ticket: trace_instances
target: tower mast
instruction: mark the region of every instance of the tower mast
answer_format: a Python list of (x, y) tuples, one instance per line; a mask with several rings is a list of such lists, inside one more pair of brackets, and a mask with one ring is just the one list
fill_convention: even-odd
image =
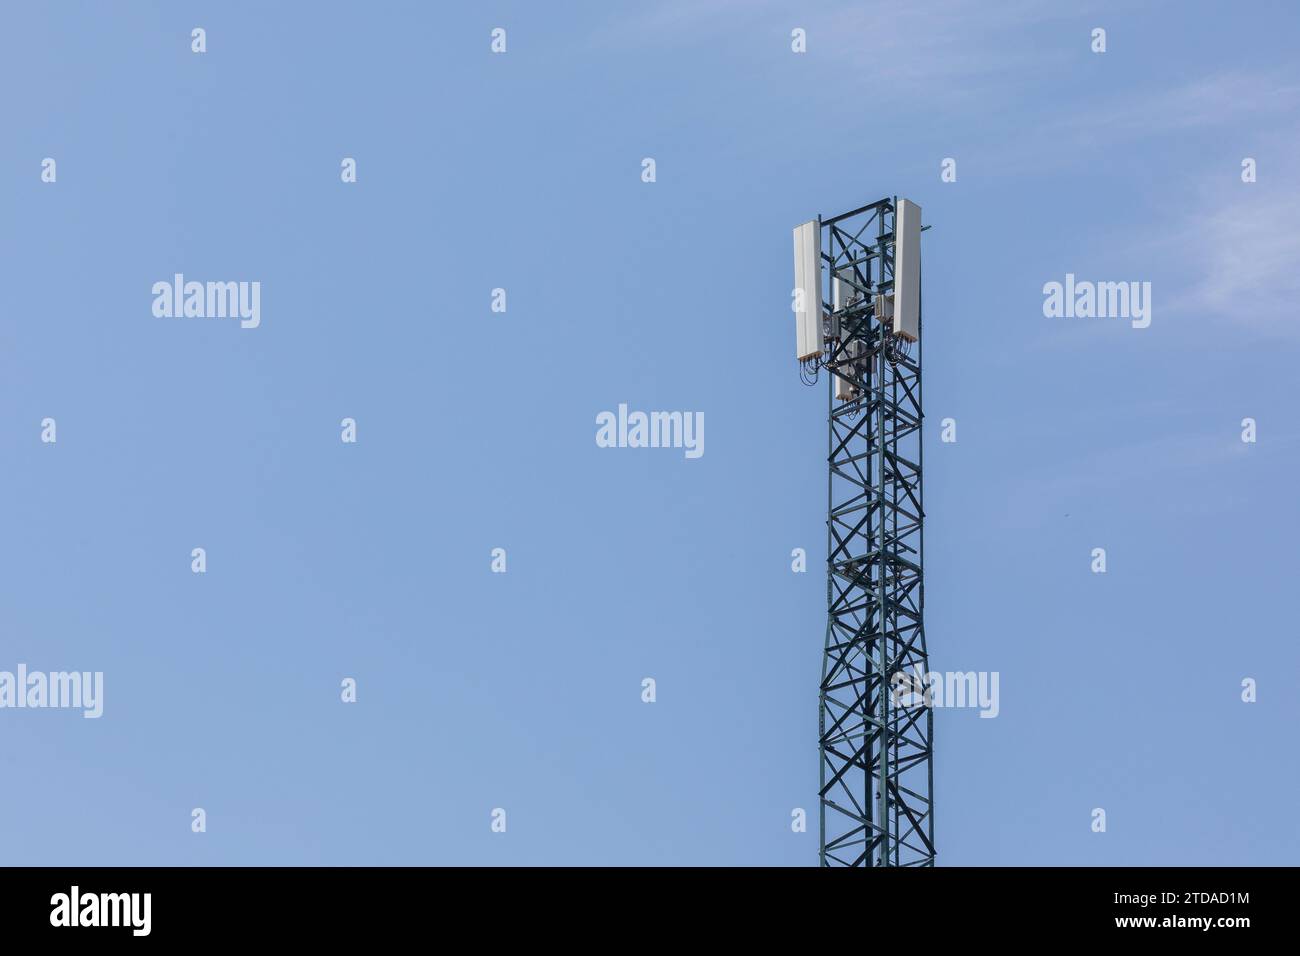
[(929, 670), (924, 632), (920, 263), (920, 208), (906, 199), (887, 198), (840, 215), (795, 228), (796, 316), (802, 378), (811, 384), (824, 371), (829, 379), (827, 557), (827, 616), (820, 696), (820, 863), (825, 866), (931, 866), (934, 862), (932, 742), (933, 720), (927, 681)]

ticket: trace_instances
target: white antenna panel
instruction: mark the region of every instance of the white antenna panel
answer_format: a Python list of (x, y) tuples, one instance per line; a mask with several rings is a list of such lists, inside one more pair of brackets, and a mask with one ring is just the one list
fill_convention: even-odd
[(916, 341), (919, 335), (920, 299), (920, 260), (921, 208), (910, 200), (900, 199), (895, 212), (895, 243), (893, 285), (893, 332), (910, 341)]
[(797, 359), (801, 361), (819, 356), (822, 351), (822, 315), (820, 237), (820, 221), (814, 220), (796, 226), (793, 232), (795, 278), (795, 289), (800, 293), (794, 305), (802, 307), (796, 309)]

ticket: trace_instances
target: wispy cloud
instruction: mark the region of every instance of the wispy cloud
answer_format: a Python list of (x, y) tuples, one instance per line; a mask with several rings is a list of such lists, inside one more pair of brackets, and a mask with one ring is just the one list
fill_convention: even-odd
[(1033, 110), (1025, 103), (1020, 108), (1021, 122), (992, 127), (989, 135), (977, 148), (983, 166), (1014, 176), (1041, 174), (1055, 176), (1102, 162), (1112, 166), (1118, 150), (1140, 144), (1154, 146), (1163, 143), (1181, 152), (1187, 173), (1179, 173), (1179, 179), (1197, 176), (1195, 165), (1206, 151), (1187, 152), (1187, 136), (1234, 136), (1245, 140), (1253, 131), (1300, 126), (1300, 76), (1295, 69), (1262, 69), (1218, 73), (1183, 83), (1119, 91), (1066, 105), (1056, 102), (1039, 102)]
[(1118, 98), (1071, 121), (1105, 126), (1109, 132), (1138, 136), (1160, 134), (1181, 129), (1208, 129), (1275, 116), (1291, 114), (1300, 106), (1300, 87), (1293, 71), (1259, 69), (1215, 73), (1183, 84)]
[[(1286, 119), (1265, 129), (1256, 124), (1234, 130), (1231, 141), (1240, 144), (1227, 163), (1218, 149), (1212, 162), (1187, 178), (1179, 194), (1164, 201), (1179, 211), (1164, 227), (1154, 226), (1144, 240), (1146, 254), (1157, 253), (1181, 283), (1165, 296), (1165, 313), (1223, 320), (1228, 328), (1266, 336), (1300, 340), (1300, 181), (1293, 172), (1300, 163), (1300, 97), (1291, 98), (1292, 107), (1275, 114)], [(1238, 154), (1257, 161), (1257, 182), (1242, 182)]]
[[(1300, 88), (1295, 69), (1260, 69), (1210, 75), (1190, 82), (1129, 95), (1047, 125), (1032, 144), (1009, 141), (1005, 159), (997, 165), (1005, 172), (1048, 171), (1054, 176), (1126, 145), (1159, 141), (1163, 149), (1156, 160), (1169, 172), (1166, 183), (1151, 188), (1142, 220), (1122, 237), (1111, 237), (1129, 261), (1140, 261), (1163, 274), (1158, 293), (1161, 322), (1174, 315), (1194, 319), (1189, 329), (1217, 320), (1229, 331), (1300, 340), (1300, 180), (1290, 172), (1300, 164)], [(1258, 161), (1258, 183), (1242, 183), (1240, 161), (1248, 155)], [(1238, 144), (1230, 153), (1224, 145)]]
[(592, 39), (602, 45), (613, 44), (622, 47), (648, 44), (663, 48), (665, 56), (670, 56), (674, 46), (692, 45), (702, 41), (714, 41), (721, 35), (739, 32), (749, 35), (755, 32), (758, 22), (771, 22), (772, 14), (779, 12), (782, 5), (774, 0), (662, 0), (638, 5), (610, 5), (608, 19), (593, 30)]
[(1166, 249), (1184, 260), (1192, 277), (1182, 293), (1174, 295), (1167, 308), (1172, 313), (1199, 312), (1226, 318), (1239, 327), (1300, 339), (1300, 189), (1293, 185), (1264, 191), (1242, 183), (1240, 197), (1195, 213), (1163, 242)]
[(669, 57), (674, 47), (720, 42), (725, 49), (756, 51), (769, 49), (773, 56), (788, 55), (789, 31), (797, 27), (807, 32), (809, 68), (830, 70), (829, 76), (867, 96), (875, 89), (890, 105), (920, 98), (934, 107), (954, 106), (971, 94), (995, 86), (1007, 91), (1023, 85), (1023, 76), (1030, 65), (1049, 56), (1026, 38), (1026, 32), (1038, 25), (1083, 13), (1077, 3), (1067, 10), (1036, 0), (1004, 0), (996, 5), (976, 0), (918, 0), (889, 4), (842, 0), (814, 5), (784, 0), (664, 0), (639, 6), (636, 13), (622, 8), (592, 34), (598, 44), (655, 45)]
[(829, 7), (818, 19), (817, 41), (839, 67), (850, 65), (878, 80), (890, 98), (922, 98), (935, 104), (958, 100), (993, 87), (1005, 91), (1022, 85), (1027, 69), (1045, 60), (1048, 54), (1030, 40), (1036, 27), (1081, 13), (1077, 5), (1068, 10), (1050, 4), (1021, 0), (992, 4), (967, 0), (927, 0), (923, 2), (883, 4), (841, 3)]

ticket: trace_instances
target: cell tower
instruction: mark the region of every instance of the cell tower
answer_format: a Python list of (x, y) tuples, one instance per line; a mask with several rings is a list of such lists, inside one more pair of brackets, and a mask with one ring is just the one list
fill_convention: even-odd
[(827, 618), (820, 696), (820, 861), (823, 866), (932, 866), (935, 859), (932, 750), (933, 713), (926, 690), (929, 671), (923, 623), (923, 564), (920, 207), (906, 199), (888, 198), (837, 216), (803, 223), (794, 230), (796, 324), (801, 378), (812, 385), (824, 369), (829, 375)]

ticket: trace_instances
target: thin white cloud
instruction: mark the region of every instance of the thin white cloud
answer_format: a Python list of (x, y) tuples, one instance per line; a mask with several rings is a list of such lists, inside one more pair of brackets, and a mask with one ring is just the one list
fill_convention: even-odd
[[(1157, 159), (1168, 172), (1167, 181), (1149, 193), (1149, 212), (1119, 239), (1125, 261), (1138, 262), (1162, 275), (1155, 291), (1159, 324), (1176, 317), (1193, 329), (1213, 321), (1229, 331), (1300, 340), (1300, 180), (1290, 172), (1300, 164), (1300, 86), (1293, 70), (1262, 69), (1215, 75), (1096, 107), (1052, 128), (1044, 140), (1059, 143), (1050, 161), (1039, 148), (1012, 149), (999, 168), (1059, 172), (1131, 143), (1166, 140), (1170, 147)], [(1240, 161), (1249, 156), (1258, 162), (1258, 182), (1242, 183)]]
[(1095, 133), (1104, 132), (1104, 142), (1108, 148), (1118, 138), (1128, 141), (1167, 134), (1181, 130), (1208, 130), (1292, 115), (1300, 108), (1300, 87), (1292, 70), (1257, 69), (1215, 73), (1173, 86), (1129, 91), (1083, 110), (1072, 110), (1068, 116), (1058, 117), (1052, 125), (1055, 138), (1071, 130), (1086, 134), (1091, 143)]
[(1194, 215), (1169, 239), (1168, 249), (1185, 260), (1192, 277), (1183, 294), (1175, 296), (1167, 310), (1175, 314), (1201, 312), (1228, 319), (1238, 326), (1300, 338), (1300, 191), (1294, 187), (1263, 191), (1242, 183), (1239, 198), (1221, 202), (1217, 207)]
[(1039, 24), (1077, 16), (1089, 9), (1075, 4), (1068, 10), (1036, 0), (1007, 0), (993, 5), (983, 0), (911, 0), (901, 3), (866, 3), (850, 0), (813, 5), (779, 0), (667, 0), (638, 6), (636, 13), (622, 7), (592, 33), (593, 40), (600, 45), (638, 46), (655, 45), (671, 58), (673, 49), (708, 42), (734, 52), (744, 48), (746, 60), (768, 48), (773, 56), (789, 56), (790, 31), (798, 27), (806, 30), (809, 68), (826, 70), (825, 75), (868, 100), (874, 91), (890, 104), (919, 98), (937, 109), (994, 84), (1006, 89), (1019, 88), (1030, 65), (1047, 57), (1024, 33)]
[(662, 48), (666, 57), (671, 57), (674, 47), (694, 44), (702, 41), (716, 41), (720, 35), (738, 33), (753, 34), (759, 22), (771, 22), (772, 14), (779, 11), (781, 4), (768, 0), (662, 0), (634, 5), (610, 4), (609, 19), (594, 29), (592, 37), (598, 45), (624, 47), (650, 44)]
[(1277, 124), (1278, 133), (1233, 133), (1233, 141), (1240, 144), (1235, 152), (1256, 159), (1257, 182), (1247, 183), (1241, 180), (1240, 160), (1233, 153), (1229, 163), (1218, 150), (1211, 168), (1203, 168), (1177, 196), (1166, 201), (1166, 206), (1176, 202), (1181, 214), (1162, 229), (1154, 226), (1146, 238), (1146, 254), (1155, 253), (1180, 284), (1163, 296), (1165, 314), (1192, 320), (1221, 320), (1227, 329), (1275, 338), (1300, 339), (1300, 183), (1293, 172), (1300, 161), (1300, 109), (1291, 111), (1289, 122)]
[(1004, 89), (1021, 86), (1028, 68), (1048, 55), (1031, 41), (1034, 27), (1086, 12), (1075, 5), (1071, 10), (1031, 0), (1016, 0), (995, 4), (965, 0), (929, 0), (925, 2), (837, 4), (819, 18), (816, 41), (839, 67), (847, 66), (881, 81), (880, 91), (893, 99), (917, 96), (939, 104), (936, 95), (955, 100), (995, 85)]

